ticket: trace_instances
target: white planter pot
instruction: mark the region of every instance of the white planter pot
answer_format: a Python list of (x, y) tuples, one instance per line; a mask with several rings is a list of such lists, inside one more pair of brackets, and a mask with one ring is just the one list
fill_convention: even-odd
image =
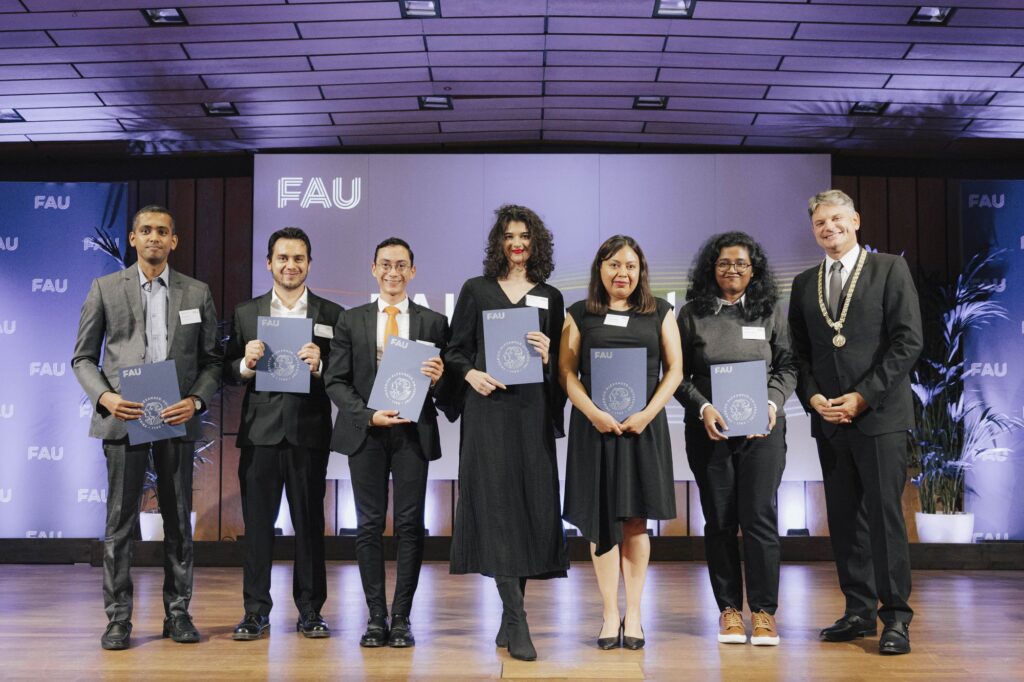
[[(148, 512), (142, 512), (139, 517), (141, 539), (144, 541), (160, 541), (164, 540), (164, 533), (162, 515), (157, 511), (152, 511)], [(190, 524), (194, 536), (196, 521), (196, 511), (190, 512)]]
[(939, 514), (928, 514), (916, 511), (915, 516), (918, 533), (919, 541), (923, 543), (948, 543), (967, 544), (973, 542), (974, 519), (973, 513)]

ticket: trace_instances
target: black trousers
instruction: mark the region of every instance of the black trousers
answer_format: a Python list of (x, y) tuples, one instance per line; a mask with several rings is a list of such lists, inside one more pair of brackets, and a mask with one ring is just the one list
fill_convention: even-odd
[(911, 574), (908, 542), (901, 501), (906, 479), (908, 442), (905, 431), (868, 437), (852, 425), (841, 426), (832, 437), (817, 438), (817, 444), (823, 475), (828, 522), (840, 585), (846, 599), (846, 613), (875, 621), (877, 615), (886, 624), (911, 622), (913, 612), (908, 603), (911, 590)]
[(157, 477), (157, 496), (164, 527), (164, 572), (163, 595), (165, 615), (187, 613), (193, 586), (193, 548), (190, 518), (192, 495), (193, 443), (175, 439), (135, 446), (129, 446), (126, 441), (104, 441), (103, 446), (107, 467), (107, 511), (105, 529), (103, 564), (104, 577), (103, 590), (105, 610), (109, 620), (130, 620), (133, 612), (133, 585), (130, 575), (134, 530), (138, 522), (143, 484), (151, 445)]
[(287, 496), (292, 523), (295, 533), (295, 555), (293, 571), (293, 598), (299, 613), (320, 612), (326, 600), (326, 575), (324, 545), (325, 521), (323, 503), (326, 490), (326, 473), (329, 451), (295, 446), (283, 442), (275, 446), (258, 446), (242, 448), (239, 466), (239, 475), (245, 532), (245, 549), (243, 569), (243, 595), (245, 611), (268, 616), (273, 605), (270, 593), (275, 521), (278, 516), (283, 488)]
[[(750, 439), (738, 437), (722, 441), (710, 441), (702, 423), (687, 423), (685, 432), (687, 456), (700, 492), (701, 505), (705, 519), (704, 540), (711, 585), (720, 611), (728, 607), (742, 610), (745, 573), (748, 605), (753, 613), (762, 610), (774, 615), (778, 604), (780, 545), (778, 530), (777, 493), (786, 464), (785, 417), (780, 417), (771, 433), (766, 438)], [(742, 530), (744, 574), (741, 571), (738, 530)]]
[(382, 537), (385, 527), (388, 502), (388, 481), (390, 473), (394, 486), (394, 527), (398, 540), (396, 568), (397, 575), (391, 614), (409, 616), (422, 564), (424, 540), (424, 512), (428, 467), (428, 461), (422, 452), (413, 425), (403, 425), (396, 427), (375, 427), (370, 429), (363, 446), (349, 461), (358, 525), (355, 549), (367, 605), (371, 613), (388, 611), (385, 593), (385, 572)]

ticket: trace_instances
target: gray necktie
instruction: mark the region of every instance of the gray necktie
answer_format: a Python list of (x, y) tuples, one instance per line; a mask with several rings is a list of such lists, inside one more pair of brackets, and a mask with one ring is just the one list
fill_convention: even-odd
[(838, 318), (839, 312), (839, 303), (842, 286), (842, 278), (841, 274), (842, 268), (842, 263), (837, 261), (832, 264), (830, 271), (829, 292), (828, 299), (831, 316), (834, 320)]

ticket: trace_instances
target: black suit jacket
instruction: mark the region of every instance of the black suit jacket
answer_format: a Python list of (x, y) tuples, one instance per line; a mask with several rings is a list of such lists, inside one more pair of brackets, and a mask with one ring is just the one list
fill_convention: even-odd
[[(923, 347), (921, 315), (916, 289), (904, 258), (890, 254), (868, 253), (842, 332), (847, 340), (843, 348), (834, 348), (832, 341), (835, 332), (826, 324), (818, 303), (818, 265), (794, 278), (789, 311), (789, 320), (793, 346), (799, 362), (798, 397), (812, 417), (812, 436), (832, 436), (838, 426), (824, 421), (809, 404), (810, 398), (819, 393), (830, 399), (854, 391), (861, 394), (870, 407), (852, 422), (865, 435), (874, 436), (912, 428), (915, 422), (909, 374)], [(841, 310), (852, 276), (846, 283), (840, 302)]]
[(307, 317), (313, 319), (314, 329), (313, 341), (319, 346), (323, 366), (320, 378), (311, 377), (309, 394), (256, 391), (254, 378), (242, 379), (240, 372), (240, 361), (244, 357), (246, 343), (257, 338), (257, 316), (270, 316), (272, 292), (239, 304), (235, 309), (231, 334), (225, 351), (224, 376), (226, 382), (246, 385), (237, 442), (238, 447), (273, 446), (284, 440), (293, 445), (326, 450), (329, 446), (331, 430), (331, 405), (324, 388), (324, 376), (329, 365), (331, 339), (316, 333), (316, 324), (333, 331), (343, 308), (337, 304), (308, 291)]
[[(331, 449), (347, 455), (357, 454), (365, 441), (371, 418), (375, 411), (366, 407), (377, 371), (376, 344), (379, 307), (377, 301), (345, 311), (338, 320), (331, 345), (332, 360), (325, 377), (327, 393), (339, 410), (331, 441)], [(427, 341), (436, 345), (440, 356), (449, 338), (449, 325), (445, 316), (418, 305), (409, 300), (410, 339)], [(424, 454), (430, 460), (438, 459), (442, 455), (433, 396), (429, 395), (424, 405), (414, 431)]]

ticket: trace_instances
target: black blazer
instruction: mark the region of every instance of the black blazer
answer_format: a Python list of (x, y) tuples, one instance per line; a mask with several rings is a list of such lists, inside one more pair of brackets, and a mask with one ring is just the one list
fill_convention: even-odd
[(284, 440), (291, 444), (308, 448), (325, 449), (329, 447), (331, 428), (331, 405), (324, 388), (324, 377), (329, 366), (331, 339), (316, 333), (316, 325), (333, 330), (343, 308), (337, 304), (308, 291), (307, 317), (313, 320), (314, 328), (313, 340), (319, 348), (323, 367), (320, 378), (311, 377), (309, 394), (255, 391), (255, 380), (241, 378), (239, 366), (248, 342), (257, 338), (257, 316), (270, 316), (272, 292), (239, 304), (235, 309), (231, 333), (225, 352), (224, 378), (227, 383), (246, 385), (236, 446), (243, 447), (276, 445)]
[[(348, 455), (358, 454), (366, 438), (374, 411), (366, 406), (377, 373), (376, 344), (379, 308), (377, 301), (345, 311), (338, 319), (331, 345), (331, 363), (325, 376), (327, 394), (339, 410), (331, 440), (331, 450)], [(409, 339), (427, 341), (438, 346), (438, 356), (444, 350), (450, 334), (447, 318), (443, 315), (418, 305), (409, 300)], [(432, 395), (428, 395), (414, 430), (424, 455), (430, 460), (438, 459), (442, 455), (437, 424), (437, 414)]]
[[(912, 428), (914, 424), (913, 401), (909, 375), (923, 347), (921, 314), (916, 289), (904, 258), (890, 254), (868, 253), (842, 332), (847, 340), (843, 348), (835, 348), (832, 342), (835, 332), (826, 324), (818, 303), (818, 265), (794, 278), (789, 311), (789, 321), (793, 347), (799, 362), (797, 395), (812, 418), (812, 436), (833, 436), (838, 426), (824, 421), (809, 404), (810, 397), (818, 393), (830, 398), (854, 391), (861, 394), (870, 407), (852, 422), (864, 435), (873, 436)], [(840, 309), (845, 301), (852, 275), (846, 285), (840, 301)]]

